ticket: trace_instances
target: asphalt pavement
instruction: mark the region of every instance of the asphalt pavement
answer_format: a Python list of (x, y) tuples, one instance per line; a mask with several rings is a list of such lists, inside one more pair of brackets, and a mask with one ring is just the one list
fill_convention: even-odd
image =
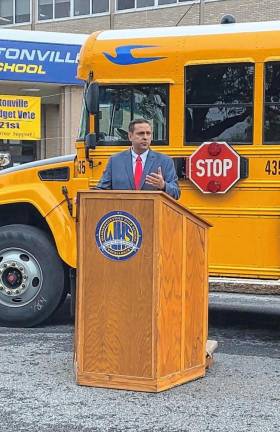
[(279, 326), (280, 311), (272, 314), (261, 314), (264, 320), (261, 325), (260, 314), (255, 314), (256, 326), (252, 315), (248, 322), (236, 318), (236, 312), (227, 308), (225, 314), (210, 306), (210, 325), (209, 334), (220, 342), (214, 358), (214, 364), (207, 372), (206, 377), (174, 388), (158, 394), (153, 394), (78, 386), (75, 381), (73, 366), (73, 338), (74, 328), (68, 313), (67, 303), (46, 326), (33, 329), (22, 329), (0, 328), (0, 349), (1, 361), (0, 376), (1, 432), (69, 432), (162, 431), (171, 432), (175, 431), (248, 432), (279, 432), (280, 418), (280, 369)]

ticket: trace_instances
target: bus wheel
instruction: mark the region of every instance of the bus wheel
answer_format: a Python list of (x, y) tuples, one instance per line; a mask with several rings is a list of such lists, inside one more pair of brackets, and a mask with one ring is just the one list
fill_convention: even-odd
[(0, 227), (0, 324), (5, 326), (14, 327), (31, 327), (39, 324), (45, 321), (58, 307), (64, 294), (64, 272), (63, 265), (52, 242), (46, 234), (37, 228), (31, 226), (16, 224), (18, 225), (9, 225)]

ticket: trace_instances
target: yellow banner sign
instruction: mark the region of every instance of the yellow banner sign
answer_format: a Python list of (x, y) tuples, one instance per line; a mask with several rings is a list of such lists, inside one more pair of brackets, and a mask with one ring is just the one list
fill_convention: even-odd
[(41, 140), (41, 98), (39, 97), (11, 96), (5, 95), (0, 95), (0, 139), (17, 140)]

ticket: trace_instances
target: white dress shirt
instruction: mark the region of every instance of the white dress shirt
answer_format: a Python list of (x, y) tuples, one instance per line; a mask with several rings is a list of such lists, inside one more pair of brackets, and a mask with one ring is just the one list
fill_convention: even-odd
[(140, 156), (142, 161), (142, 166), (144, 172), (144, 168), (146, 161), (148, 155), (149, 149), (148, 149), (143, 153), (140, 155), (134, 152), (133, 148), (131, 148), (132, 158), (133, 174), (135, 174), (135, 170), (136, 162), (137, 157)]

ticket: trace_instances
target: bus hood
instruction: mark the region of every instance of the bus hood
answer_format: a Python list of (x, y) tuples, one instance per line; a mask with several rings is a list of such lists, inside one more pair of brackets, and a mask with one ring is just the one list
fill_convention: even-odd
[(12, 167), (0, 170), (0, 176), (24, 170), (26, 170), (38, 167), (44, 166), (44, 167), (48, 165), (59, 164), (66, 162), (74, 161), (76, 154), (69, 154), (71, 155), (67, 155), (56, 157), (45, 159), (40, 160), (27, 163)]

